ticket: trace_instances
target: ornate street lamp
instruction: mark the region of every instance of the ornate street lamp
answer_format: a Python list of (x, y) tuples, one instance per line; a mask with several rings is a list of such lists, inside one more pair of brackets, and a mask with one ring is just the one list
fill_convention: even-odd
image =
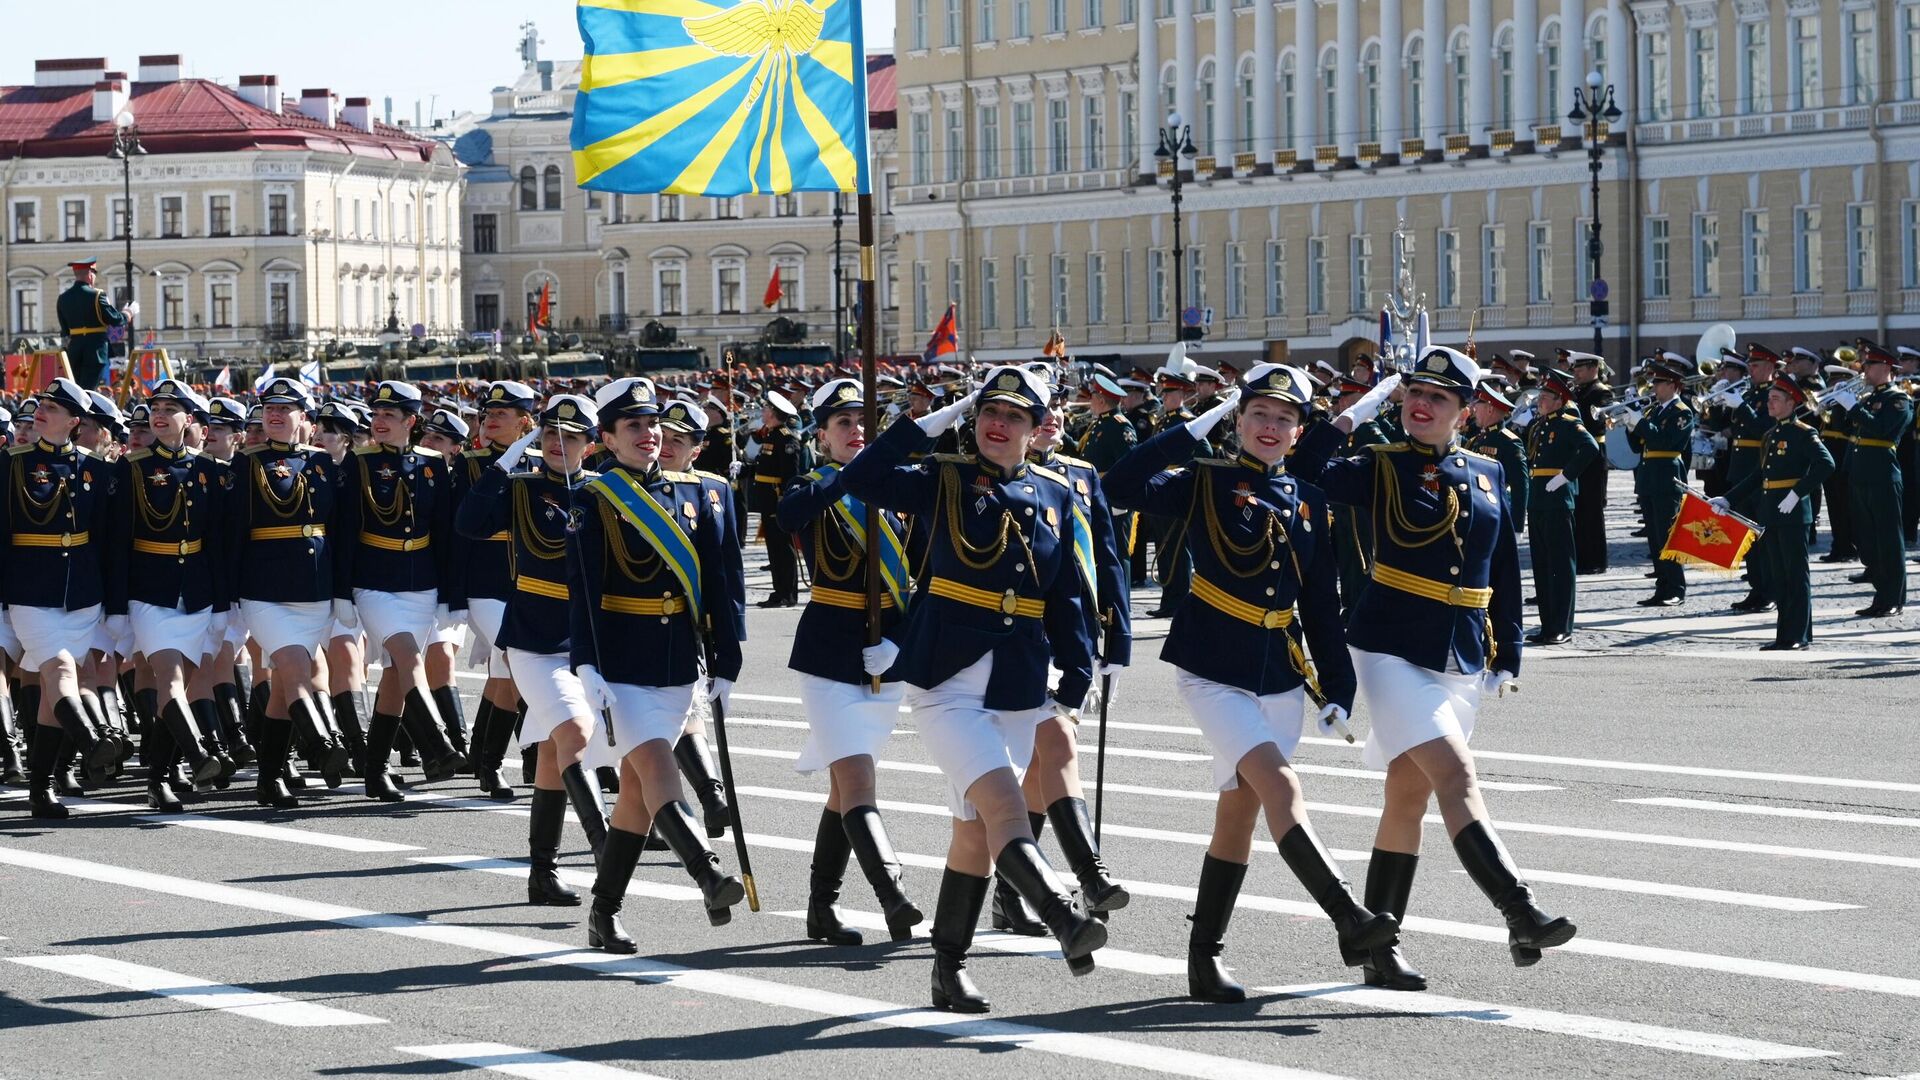
[(1621, 118), (1622, 113), (1615, 103), (1614, 86), (1604, 83), (1601, 73), (1596, 69), (1588, 74), (1585, 89), (1575, 86), (1573, 93), (1573, 107), (1567, 118), (1584, 126), (1590, 181), (1592, 213), (1589, 232), (1588, 255), (1590, 262), (1590, 313), (1594, 331), (1593, 352), (1604, 357), (1602, 333), (1609, 313), (1606, 284), (1601, 276), (1602, 234), (1599, 181), (1610, 125)]
[(1159, 133), (1159, 144), (1154, 153), (1157, 160), (1171, 163), (1169, 182), (1173, 211), (1173, 317), (1176, 343), (1184, 339), (1184, 328), (1182, 324), (1184, 275), (1183, 266), (1184, 252), (1181, 239), (1182, 157), (1191, 162), (1198, 153), (1191, 140), (1191, 126), (1184, 124), (1179, 112), (1171, 112)]

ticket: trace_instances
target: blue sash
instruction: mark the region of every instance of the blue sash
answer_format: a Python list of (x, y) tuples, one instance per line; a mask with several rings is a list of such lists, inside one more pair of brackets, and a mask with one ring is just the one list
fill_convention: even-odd
[(632, 478), (624, 468), (617, 467), (588, 482), (587, 486), (605, 496), (622, 518), (640, 533), (678, 579), (686, 592), (696, 627), (704, 626), (700, 562), (692, 541), (670, 512), (664, 508)]
[[(905, 611), (909, 597), (911, 581), (903, 543), (883, 511), (877, 517), (881, 534), (879, 556), (882, 579), (899, 610)], [(862, 502), (850, 494), (844, 494), (833, 506), (834, 513), (847, 527), (855, 542), (864, 553), (868, 550), (866, 527), (867, 510)], [(821, 479), (829, 478), (839, 471), (839, 466), (827, 463), (814, 472)]]

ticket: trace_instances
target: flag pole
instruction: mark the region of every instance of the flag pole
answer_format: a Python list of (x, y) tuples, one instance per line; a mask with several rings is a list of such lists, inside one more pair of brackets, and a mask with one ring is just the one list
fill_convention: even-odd
[[(879, 412), (877, 388), (877, 316), (875, 299), (876, 241), (875, 207), (872, 193), (862, 192), (856, 195), (857, 232), (859, 256), (859, 277), (856, 287), (859, 312), (858, 345), (861, 356), (861, 372), (866, 438), (870, 442), (878, 437)], [(865, 530), (868, 539), (865, 575), (866, 645), (877, 645), (881, 635), (881, 566), (877, 551), (880, 535), (879, 508), (870, 498), (866, 506)], [(870, 678), (872, 690), (879, 691), (880, 676), (875, 675)]]

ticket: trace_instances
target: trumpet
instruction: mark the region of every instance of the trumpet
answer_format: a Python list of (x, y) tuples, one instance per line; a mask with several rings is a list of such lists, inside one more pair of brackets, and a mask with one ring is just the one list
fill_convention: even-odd
[(1823, 411), (1834, 407), (1842, 397), (1851, 397), (1857, 400), (1871, 390), (1864, 378), (1855, 378), (1823, 391), (1817, 398), (1817, 408)]
[(1609, 405), (1602, 407), (1598, 410), (1599, 414), (1610, 421), (1621, 420), (1628, 412), (1643, 412), (1654, 403), (1654, 397), (1650, 390), (1638, 392)]
[(1704, 392), (1710, 395), (1721, 393), (1731, 393), (1736, 395), (1743, 396), (1750, 390), (1752, 385), (1750, 377), (1744, 377), (1716, 390), (1712, 387), (1707, 387)]

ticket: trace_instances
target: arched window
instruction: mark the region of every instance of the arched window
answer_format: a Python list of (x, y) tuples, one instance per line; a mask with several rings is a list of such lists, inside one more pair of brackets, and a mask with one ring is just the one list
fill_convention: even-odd
[(1239, 126), (1239, 149), (1251, 150), (1255, 144), (1254, 106), (1255, 102), (1254, 83), (1254, 59), (1246, 56), (1240, 63), (1236, 81), (1240, 103)]
[(543, 196), (544, 208), (548, 210), (558, 210), (562, 208), (561, 171), (557, 165), (547, 165), (544, 171), (543, 180)]
[(1361, 73), (1364, 92), (1362, 121), (1365, 141), (1378, 142), (1381, 137), (1381, 122), (1382, 113), (1381, 48), (1378, 43), (1371, 43), (1362, 51)]
[(1409, 40), (1403, 59), (1406, 90), (1405, 112), (1406, 128), (1409, 134), (1425, 135), (1425, 123), (1423, 111), (1426, 92), (1424, 41), (1421, 35), (1416, 34)]
[[(1161, 104), (1158, 121), (1161, 122), (1176, 109), (1177, 97), (1177, 70), (1173, 64), (1167, 64), (1163, 70), (1160, 82), (1160, 96)], [(1190, 123), (1193, 118), (1182, 118)]]
[(1539, 115), (1533, 122), (1547, 122), (1570, 108), (1569, 94), (1562, 80), (1563, 63), (1560, 25), (1557, 20), (1547, 23), (1543, 31), (1540, 46), (1540, 62)]
[(538, 180), (536, 171), (532, 165), (526, 165), (519, 172), (519, 209), (525, 211), (535, 210), (539, 209), (538, 198)]
[(1328, 46), (1320, 55), (1318, 87), (1320, 108), (1320, 120), (1319, 143), (1323, 145), (1335, 144), (1345, 133), (1339, 131), (1337, 109), (1338, 93), (1337, 46)]
[(1609, 50), (1608, 35), (1608, 17), (1605, 11), (1597, 13), (1588, 23), (1587, 34), (1589, 71), (1598, 71), (1602, 77), (1602, 86), (1613, 79), (1612, 74), (1608, 69)]
[(1466, 132), (1468, 122), (1469, 108), (1470, 68), (1468, 34), (1463, 30), (1454, 35), (1449, 47), (1448, 56), (1450, 84), (1448, 88), (1450, 115), (1444, 129), (1452, 133)]
[(1280, 123), (1282, 134), (1282, 142), (1285, 147), (1293, 147), (1295, 142), (1298, 89), (1296, 51), (1290, 50), (1282, 54), (1278, 68), (1281, 106)]
[(1501, 31), (1496, 40), (1494, 63), (1496, 71), (1496, 99), (1495, 104), (1496, 128), (1510, 130), (1515, 127), (1514, 109), (1515, 35), (1513, 28), (1509, 26)]
[(1197, 86), (1199, 116), (1195, 122), (1196, 144), (1201, 154), (1217, 154), (1223, 149), (1215, 146), (1216, 132), (1216, 102), (1217, 64), (1211, 59), (1200, 64)]

